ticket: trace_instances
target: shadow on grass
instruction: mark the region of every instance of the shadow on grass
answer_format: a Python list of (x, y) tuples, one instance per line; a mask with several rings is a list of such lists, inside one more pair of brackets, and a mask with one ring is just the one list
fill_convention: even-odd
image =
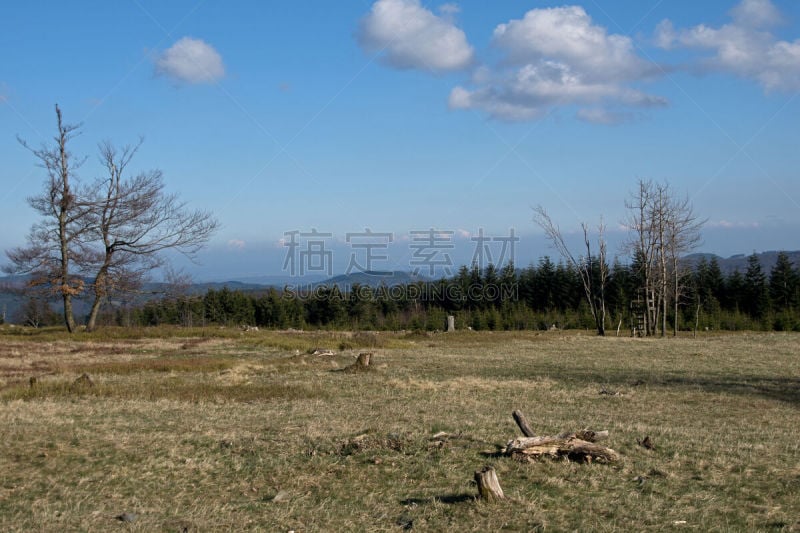
[(800, 406), (800, 376), (770, 376), (739, 373), (735, 374), (686, 371), (656, 371), (637, 368), (629, 369), (613, 368), (606, 371), (571, 366), (548, 366), (533, 373), (529, 371), (501, 373), (493, 370), (493, 377), (501, 377), (511, 379), (537, 379), (546, 378), (570, 384), (585, 385), (594, 385), (620, 389), (624, 392), (638, 388), (657, 387), (680, 390), (691, 389), (700, 389), (709, 393), (757, 396)]
[(430, 498), (408, 498), (400, 501), (401, 504), (406, 506), (411, 505), (427, 505), (432, 504), (438, 501), (445, 504), (457, 504), (470, 502), (474, 502), (477, 498), (477, 496), (473, 494), (462, 493), (460, 494), (451, 494), (439, 496), (435, 496)]

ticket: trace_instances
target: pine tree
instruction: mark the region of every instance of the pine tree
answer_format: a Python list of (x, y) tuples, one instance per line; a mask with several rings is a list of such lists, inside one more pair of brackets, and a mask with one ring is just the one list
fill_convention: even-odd
[(800, 283), (798, 279), (798, 275), (785, 252), (780, 252), (777, 257), (777, 261), (771, 272), (769, 280), (769, 291), (772, 303), (776, 311), (784, 311), (793, 309), (797, 306), (798, 290)]
[(744, 279), (744, 309), (753, 319), (761, 319), (766, 315), (769, 305), (766, 277), (763, 272), (758, 256), (754, 252), (748, 259), (748, 264)]

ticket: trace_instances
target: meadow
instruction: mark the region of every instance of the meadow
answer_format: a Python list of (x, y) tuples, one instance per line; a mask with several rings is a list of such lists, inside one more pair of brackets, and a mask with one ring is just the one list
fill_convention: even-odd
[[(601, 338), (582, 332), (347, 333), (221, 329), (108, 329), (69, 336), (55, 329), (0, 328), (0, 531), (566, 531), (690, 530), (695, 531), (800, 531), (800, 333), (704, 333), (697, 338)], [(579, 463), (564, 459), (521, 462), (499, 453), (510, 439), (521, 435), (510, 413), (521, 409), (539, 435), (586, 428), (610, 431), (606, 444), (622, 456), (617, 464)], [(507, 499), (491, 504), (476, 498), (473, 473), (487, 465), (494, 467)], [(369, 371), (342, 372), (364, 350), (374, 353)], [(334, 356), (311, 355), (317, 348), (334, 350)], [(649, 436), (652, 450), (638, 444)]]

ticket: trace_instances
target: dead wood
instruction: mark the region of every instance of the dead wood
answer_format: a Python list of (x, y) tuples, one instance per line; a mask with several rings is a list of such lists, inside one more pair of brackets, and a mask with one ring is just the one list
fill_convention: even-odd
[(525, 437), (536, 437), (535, 433), (529, 424), (526, 418), (523, 413), (519, 410), (515, 410), (512, 414), (515, 421)]
[(87, 373), (84, 373), (71, 384), (71, 390), (77, 390), (94, 387), (94, 382)]
[(525, 437), (517, 438), (509, 442), (505, 449), (504, 454), (519, 459), (530, 459), (544, 456), (556, 458), (561, 457), (566, 457), (571, 460), (586, 462), (597, 460), (604, 462), (616, 462), (619, 458), (619, 454), (610, 448), (595, 443), (608, 437), (609, 432), (605, 430), (598, 431), (586, 429), (575, 432), (563, 432), (554, 436), (536, 436), (525, 416), (521, 411), (516, 410), (511, 414)]
[(566, 457), (571, 460), (582, 462), (590, 462), (597, 460), (610, 463), (619, 460), (619, 454), (611, 448), (577, 438), (572, 434), (565, 438), (560, 436), (528, 437), (517, 438), (509, 442), (504, 451), (506, 455), (519, 459), (530, 459), (544, 456), (554, 458)]
[(489, 503), (494, 503), (506, 498), (499, 483), (495, 468), (487, 466), (480, 470), (475, 472), (474, 476), (478, 489), (479, 497)]
[(372, 352), (364, 352), (360, 353), (356, 361), (352, 364), (342, 369), (343, 372), (350, 373), (354, 373), (370, 371), (374, 368), (373, 362), (372, 358), (373, 354)]

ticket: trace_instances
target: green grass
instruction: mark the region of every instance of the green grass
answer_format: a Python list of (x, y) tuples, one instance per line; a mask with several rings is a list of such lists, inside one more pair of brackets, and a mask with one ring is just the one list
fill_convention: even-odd
[[(40, 337), (3, 331), (0, 340), (0, 528), (5, 531), (172, 531), (257, 530), (280, 531), (499, 531), (624, 531), (689, 529), (699, 531), (800, 531), (800, 334), (744, 334), (672, 339), (597, 338), (589, 335), (554, 333), (460, 333), (430, 335), (255, 332), (222, 331), (225, 336), (164, 329), (137, 336), (115, 331), (72, 338), (54, 330)], [(586, 427), (611, 431), (607, 444), (623, 455), (620, 464), (608, 465), (548, 461), (520, 463), (496, 453), (519, 432), (510, 416), (513, 409), (522, 409), (539, 435)], [(474, 499), (473, 471), (492, 464), (509, 500), (492, 506)], [(372, 372), (340, 373), (366, 347), (375, 354)], [(330, 358), (305, 353), (316, 346), (341, 352)], [(94, 387), (72, 386), (83, 371), (90, 374)], [(113, 518), (126, 511), (139, 515), (135, 522), (123, 524)], [(656, 449), (643, 449), (636, 442), (649, 434)], [(445, 443), (430, 439), (440, 430), (452, 434)], [(26, 379), (40, 376), (33, 388)]]

